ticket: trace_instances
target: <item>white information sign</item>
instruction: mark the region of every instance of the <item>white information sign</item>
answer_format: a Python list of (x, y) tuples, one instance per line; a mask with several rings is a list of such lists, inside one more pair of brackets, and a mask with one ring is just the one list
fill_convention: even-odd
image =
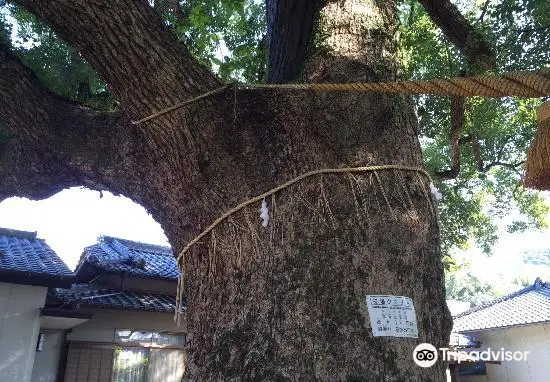
[(416, 316), (412, 299), (408, 297), (401, 296), (381, 295), (366, 295), (366, 301), (372, 329), (373, 336), (382, 336), (401, 337), (418, 338), (418, 332)]

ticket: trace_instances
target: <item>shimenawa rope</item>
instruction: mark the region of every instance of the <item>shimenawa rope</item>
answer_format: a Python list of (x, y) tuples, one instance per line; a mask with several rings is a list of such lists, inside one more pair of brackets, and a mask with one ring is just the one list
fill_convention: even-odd
[(314, 175), (330, 173), (345, 173), (389, 170), (397, 170), (414, 171), (423, 174), (429, 179), (431, 180), (430, 176), (425, 170), (415, 167), (399, 165), (377, 165), (373, 166), (356, 167), (344, 168), (335, 168), (321, 169), (308, 172), (301, 175), (264, 193), (251, 198), (226, 212), (217, 219), (200, 234), (188, 243), (183, 249), (177, 257), (178, 262), (188, 250), (228, 217), (245, 207), (251, 204), (262, 200), (266, 197), (274, 194), (281, 190), (294, 184), (301, 180)]
[(177, 257), (177, 262), (180, 266), (181, 272), (178, 282), (176, 297), (176, 307), (175, 320), (178, 324), (182, 321), (180, 316), (183, 311), (182, 307), (184, 270), (183, 257), (190, 248), (211, 232), (220, 224), (230, 216), (251, 204), (262, 200), (266, 197), (274, 194), (304, 179), (315, 175), (331, 173), (348, 173), (374, 171), (395, 170), (411, 171), (425, 175), (431, 183), (431, 176), (423, 169), (411, 166), (397, 165), (374, 165), (372, 166), (335, 168), (331, 168), (315, 170), (305, 173), (282, 184), (268, 191), (247, 200), (231, 209), (222, 215), (203, 231), (186, 245)]
[(403, 94), (426, 94), (456, 96), (479, 96), (497, 98), (508, 96), (525, 97), (535, 97), (550, 96), (550, 68), (545, 68), (537, 71), (525, 72), (511, 72), (498, 75), (483, 75), (468, 77), (458, 77), (447, 79), (437, 79), (417, 81), (409, 81), (366, 83), (301, 83), (279, 84), (236, 84), (232, 82), (188, 100), (169, 107), (142, 119), (131, 122), (136, 125), (223, 91), (232, 85), (244, 89), (273, 89), (296, 90), (331, 91), (380, 92)]

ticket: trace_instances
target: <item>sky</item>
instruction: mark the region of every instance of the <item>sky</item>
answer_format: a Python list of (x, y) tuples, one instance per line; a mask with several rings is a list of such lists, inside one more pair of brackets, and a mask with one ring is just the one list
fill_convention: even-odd
[(108, 235), (153, 244), (169, 245), (166, 237), (160, 225), (139, 205), (124, 197), (115, 196), (105, 191), (101, 199), (99, 192), (81, 188), (69, 188), (43, 201), (33, 201), (22, 198), (10, 198), (0, 203), (0, 227), (28, 231), (37, 232), (39, 238), (45, 239), (47, 243), (64, 261), (72, 270), (76, 265), (84, 247), (94, 244), (100, 235)]

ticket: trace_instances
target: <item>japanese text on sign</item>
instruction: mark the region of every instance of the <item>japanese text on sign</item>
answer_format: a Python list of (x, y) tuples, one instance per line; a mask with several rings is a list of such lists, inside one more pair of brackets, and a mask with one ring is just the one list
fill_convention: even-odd
[(404, 296), (378, 295), (367, 295), (366, 300), (373, 336), (382, 336), (401, 337), (418, 338), (418, 331), (415, 311), (412, 299)]

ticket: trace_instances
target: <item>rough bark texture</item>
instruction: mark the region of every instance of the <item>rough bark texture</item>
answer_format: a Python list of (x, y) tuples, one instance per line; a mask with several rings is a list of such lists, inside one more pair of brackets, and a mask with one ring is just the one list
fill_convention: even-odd
[[(53, 0), (46, 2), (21, 1), (81, 52), (106, 80), (121, 103), (121, 113), (100, 114), (46, 92), (26, 69), (8, 54), (0, 56), (2, 72), (7, 68), (20, 77), (11, 86), (5, 76), (0, 77), (0, 118), (12, 137), (7, 144), (7, 159), (0, 158), (0, 198), (17, 195), (41, 198), (70, 185), (80, 184), (124, 194), (146, 207), (163, 227), (176, 253), (213, 220), (236, 204), (312, 169), (388, 164), (423, 167), (410, 99), (379, 94), (363, 95), (321, 94), (267, 90), (228, 91), (135, 127), (128, 122), (219, 86), (217, 79), (194, 62), (168, 31), (145, 1)], [(272, 218), (266, 230), (260, 225), (259, 204), (238, 212), (185, 254), (185, 291), (187, 295), (188, 364), (186, 381), (266, 380), (277, 381), (444, 381), (443, 362), (427, 370), (414, 365), (411, 352), (420, 341), (445, 346), (450, 329), (450, 319), (445, 303), (436, 214), (427, 179), (412, 172), (392, 171), (349, 175), (321, 175), (303, 181), (267, 199)], [(304, 81), (357, 81), (398, 78), (395, 39), (397, 18), (393, 1), (329, 1), (320, 16), (318, 51), (307, 62)], [(413, 298), (418, 320), (420, 339), (373, 337), (365, 302), (366, 294), (404, 295)], [(33, 165), (20, 164), (27, 155)]]

